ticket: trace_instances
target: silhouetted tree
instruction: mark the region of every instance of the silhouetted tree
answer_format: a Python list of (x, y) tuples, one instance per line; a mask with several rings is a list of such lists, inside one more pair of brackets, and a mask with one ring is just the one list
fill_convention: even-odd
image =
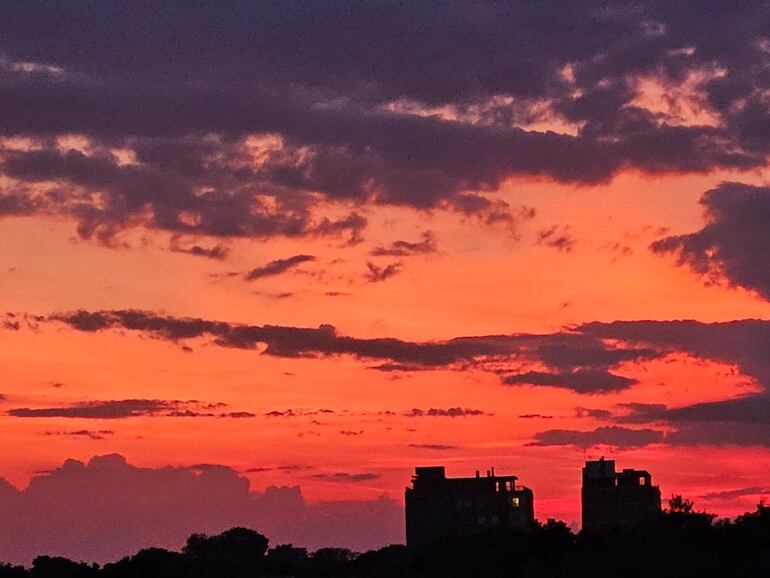
[(21, 566), (15, 566), (13, 565), (0, 563), (0, 578), (27, 578), (28, 574), (26, 569)]
[(61, 557), (39, 556), (33, 560), (32, 568), (29, 575), (33, 578), (93, 578), (99, 575), (99, 568), (97, 564), (89, 565), (85, 563), (74, 562), (66, 558)]
[(179, 553), (157, 548), (142, 549), (133, 556), (124, 558), (115, 563), (105, 565), (101, 574), (106, 578), (148, 578), (152, 577), (177, 578), (192, 576), (192, 571), (186, 557)]
[(391, 545), (383, 548), (362, 553), (351, 562), (351, 576), (363, 578), (388, 578), (398, 576), (408, 576), (413, 557), (405, 545)]
[(203, 572), (204, 576), (226, 576), (236, 578), (242, 576), (252, 576), (261, 568), (268, 546), (268, 538), (253, 530), (237, 527), (214, 536), (207, 536), (203, 534), (194, 534), (189, 537), (183, 552), (193, 560)]
[(306, 548), (295, 547), (291, 544), (285, 544), (274, 547), (268, 551), (265, 559), (264, 568), (268, 575), (287, 576), (297, 576), (304, 575), (308, 572), (309, 562), (308, 552)]
[(356, 556), (351, 550), (343, 548), (322, 548), (312, 553), (311, 559), (311, 567), (314, 576), (324, 576), (335, 577), (344, 575), (348, 565)]

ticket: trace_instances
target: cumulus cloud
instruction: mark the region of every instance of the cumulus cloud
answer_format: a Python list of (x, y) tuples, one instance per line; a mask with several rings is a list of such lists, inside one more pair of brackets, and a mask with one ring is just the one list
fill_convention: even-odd
[[(119, 454), (93, 457), (88, 463), (70, 459), (49, 472), (34, 477), (27, 488), (19, 491), (0, 479), (0, 559), (26, 564), (42, 552), (90, 561), (105, 562), (150, 546), (179, 549), (193, 532), (214, 534), (234, 526), (252, 527), (268, 536), (273, 544), (289, 543), (313, 549), (325, 546), (336, 546), (364, 550), (403, 541), (402, 508), (395, 502), (385, 498), (368, 501), (305, 503), (299, 487), (269, 487), (263, 492), (250, 492), (248, 480), (227, 466), (214, 464), (180, 467), (141, 468), (131, 465)], [(115, 519), (123, 522), (116, 527)], [(73, 531), (73, 519), (78, 531)]]
[[(113, 243), (116, 235), (132, 226), (200, 236), (261, 238), (337, 234), (359, 242), (366, 220), (354, 212), (332, 219), (323, 215), (325, 208), (369, 204), (470, 212), (482, 222), (514, 222), (521, 217), (493, 194), (507, 178), (521, 174), (577, 183), (605, 182), (627, 167), (649, 172), (701, 172), (721, 167), (741, 170), (765, 165), (768, 152), (766, 94), (757, 87), (768, 86), (766, 38), (767, 5), (763, 2), (683, 7), (663, 2), (621, 2), (616, 11), (595, 0), (566, 5), (556, 0), (445, 4), (441, 19), (418, 5), (357, 5), (334, 11), (309, 1), (282, 7), (241, 2), (203, 2), (186, 8), (182, 26), (177, 11), (106, 3), (94, 6), (76, 0), (53, 10), (36, 1), (14, 9), (0, 24), (2, 136), (28, 138), (29, 150), (1, 148), (0, 171), (15, 184), (0, 196), (0, 215), (11, 216), (38, 214), (66, 216), (76, 221), (79, 235)], [(673, 110), (653, 110), (643, 103), (644, 82), (652, 82), (670, 95)], [(689, 97), (715, 121), (707, 123), (675, 113)], [(75, 134), (84, 140), (82, 146), (63, 145), (62, 137)], [(687, 80), (694, 87), (684, 95), (675, 91)], [(554, 127), (553, 131), (536, 130), (538, 122)]]
[(754, 291), (766, 300), (770, 300), (770, 229), (767, 225), (770, 221), (770, 188), (727, 182), (705, 193), (700, 202), (705, 208), (707, 223), (701, 230), (693, 233), (666, 237), (653, 243), (651, 249), (658, 254), (672, 253), (677, 256), (679, 264), (688, 267), (711, 282), (722, 281)]

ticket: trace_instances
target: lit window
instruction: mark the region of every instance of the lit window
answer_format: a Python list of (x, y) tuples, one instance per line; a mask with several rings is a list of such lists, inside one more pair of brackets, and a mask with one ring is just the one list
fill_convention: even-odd
[(514, 497), (511, 499), (511, 503), (514, 508), (518, 508), (519, 506), (519, 497)]

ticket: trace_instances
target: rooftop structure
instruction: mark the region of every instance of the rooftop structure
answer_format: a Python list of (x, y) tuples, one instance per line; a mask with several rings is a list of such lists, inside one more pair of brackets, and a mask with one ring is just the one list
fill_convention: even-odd
[(587, 461), (582, 471), (582, 528), (587, 531), (596, 532), (614, 529), (628, 529), (653, 517), (661, 511), (661, 496), (659, 487), (652, 485), (651, 474), (645, 470), (624, 469), (620, 472), (615, 472), (615, 461), (602, 459), (595, 461)]
[(482, 477), (477, 470), (475, 477), (459, 478), (447, 478), (444, 466), (416, 468), (411, 487), (405, 491), (407, 545), (411, 547), (427, 544), (447, 535), (466, 535), (492, 529), (529, 529), (534, 523), (533, 492), (516, 484), (517, 476), (497, 476), (492, 468)]

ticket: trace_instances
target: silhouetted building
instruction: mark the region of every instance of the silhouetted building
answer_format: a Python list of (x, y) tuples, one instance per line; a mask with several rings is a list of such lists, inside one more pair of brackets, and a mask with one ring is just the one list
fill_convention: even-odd
[(528, 529), (534, 525), (533, 493), (530, 489), (516, 485), (517, 476), (496, 476), (491, 469), (483, 478), (477, 470), (475, 477), (463, 478), (447, 478), (444, 466), (432, 467), (417, 467), (412, 480), (412, 487), (405, 490), (407, 546), (420, 546), (434, 541), (446, 535), (465, 535), (491, 529)]
[(624, 469), (620, 472), (615, 472), (615, 461), (602, 458), (597, 461), (587, 461), (582, 471), (582, 526), (584, 530), (596, 532), (619, 528), (628, 529), (653, 517), (661, 511), (661, 496), (659, 487), (652, 485), (651, 474), (645, 470)]

